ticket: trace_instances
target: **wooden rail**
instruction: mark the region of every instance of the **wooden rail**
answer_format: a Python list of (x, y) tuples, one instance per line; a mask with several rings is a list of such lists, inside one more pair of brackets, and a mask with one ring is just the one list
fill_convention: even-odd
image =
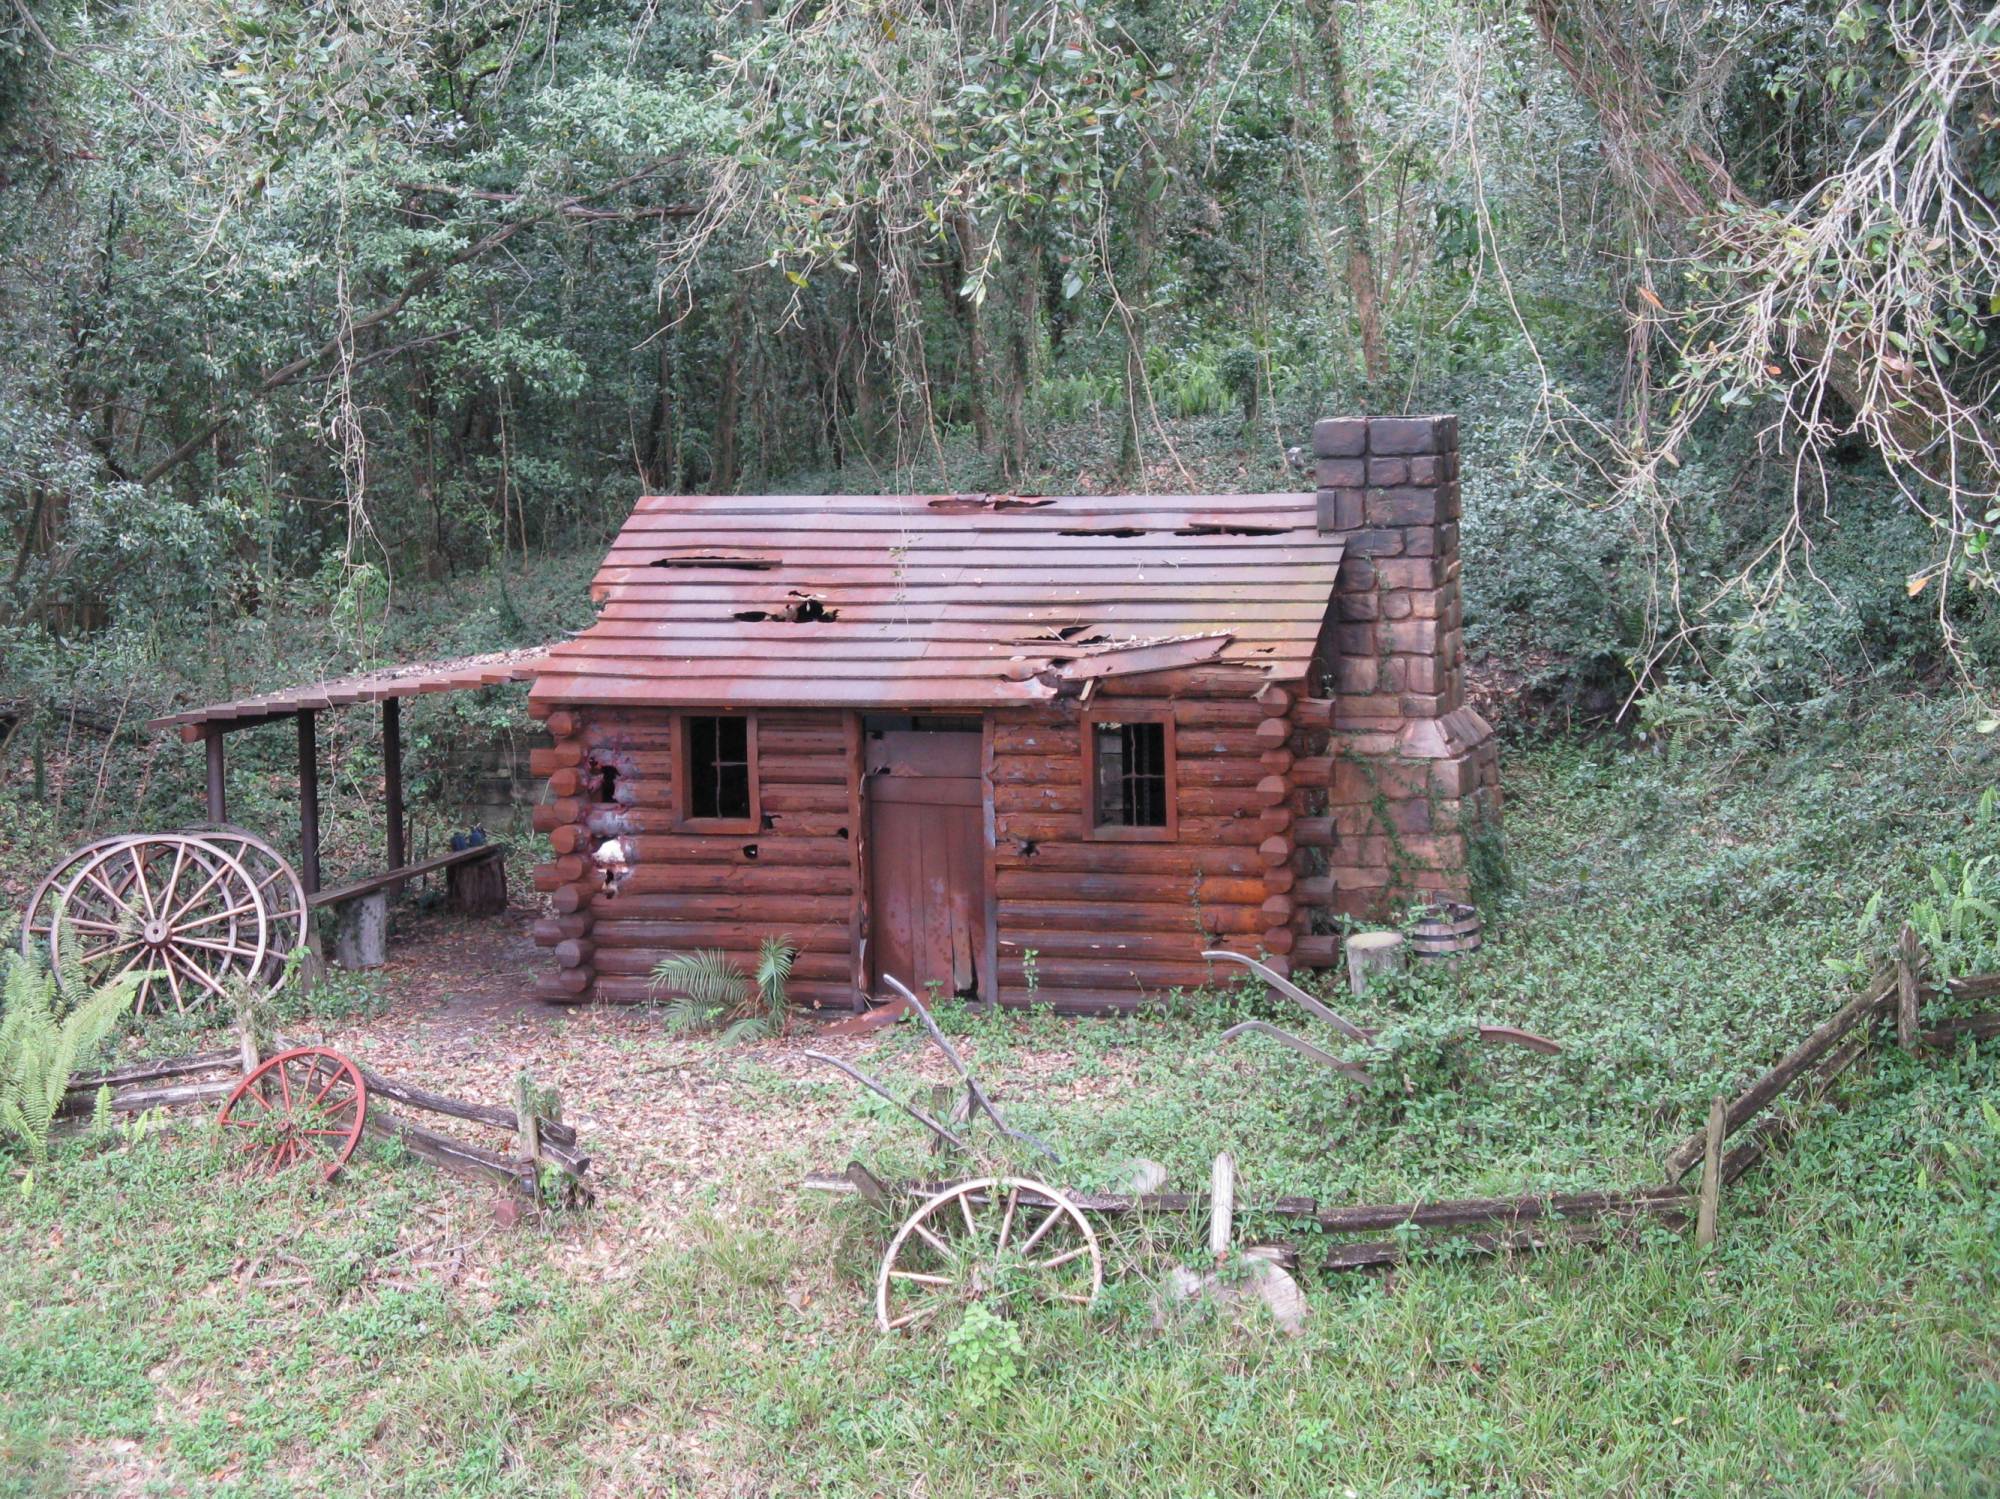
[(362, 896), (448, 868), (502, 855), (506, 845), (487, 843), (471, 848), (454, 851), (309, 894), (307, 904), (314, 909), (339, 905)]
[[(1901, 1031), (1915, 1046), (1948, 1047), (1962, 1040), (2000, 1038), (2000, 1012), (1950, 1019), (1917, 1031), (1910, 1015), (1913, 988), (1921, 1002), (1913, 945), (1905, 941), (1895, 962), (1878, 969), (1864, 989), (1734, 1097), (1715, 1099), (1710, 1125), (1667, 1152), (1667, 1182), (1639, 1188), (1389, 1204), (1322, 1207), (1312, 1198), (1289, 1197), (1243, 1210), (1248, 1215), (1292, 1220), (1328, 1235), (1403, 1229), (1472, 1230), (1447, 1240), (1462, 1253), (1496, 1254), (1602, 1241), (1615, 1226), (1643, 1218), (1677, 1228), (1699, 1215), (1705, 1235), (1712, 1239), (1718, 1194), (1783, 1145), (1796, 1131), (1797, 1123), (1767, 1111), (1800, 1083), (1818, 1095), (1874, 1043), (1868, 1024), (1894, 1005)], [(1201, 1215), (1210, 1206), (1206, 1193), (1105, 1194), (1066, 1191), (1067, 1198), (1084, 1212), (1110, 1217), (1134, 1214)], [(807, 1190), (863, 1197), (883, 1207), (892, 1199), (936, 1193), (951, 1182), (911, 1182), (888, 1188), (855, 1162), (845, 1173), (813, 1173), (800, 1184)], [(1372, 1268), (1399, 1263), (1415, 1251), (1402, 1239), (1340, 1241), (1326, 1248), (1320, 1264), (1330, 1271)], [(1928, 993), (1961, 1001), (2000, 996), (2000, 973), (1958, 978)], [(1679, 1178), (1708, 1156), (1699, 1193), (1682, 1186)]]

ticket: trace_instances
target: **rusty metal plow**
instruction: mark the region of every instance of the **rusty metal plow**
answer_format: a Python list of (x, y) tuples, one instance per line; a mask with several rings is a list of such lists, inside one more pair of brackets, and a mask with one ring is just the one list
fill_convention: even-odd
[[(926, 1006), (911, 990), (893, 976), (883, 975), (882, 979), (918, 1017), (934, 1046), (940, 1051), (965, 1088), (952, 1122), (968, 1123), (982, 1112), (1000, 1133), (1037, 1151), (1052, 1162), (1060, 1163), (1060, 1155), (1041, 1138), (1009, 1125), (959, 1054), (942, 1033)], [(943, 1145), (968, 1156), (974, 1152), (968, 1141), (931, 1113), (897, 1097), (877, 1079), (842, 1060), (818, 1051), (801, 1053), (809, 1059), (833, 1067), (911, 1116)]]
[[(1227, 950), (1210, 950), (1203, 953), (1205, 959), (1241, 963), (1269, 987), (1352, 1040), (1368, 1042), (1377, 1034), (1375, 1030), (1356, 1025), (1271, 968), (1241, 953)], [(1262, 1020), (1249, 1020), (1227, 1029), (1218, 1040), (1218, 1047), (1249, 1032), (1266, 1035), (1295, 1052), (1358, 1083), (1371, 1084), (1376, 1080), (1365, 1068), (1342, 1059), (1299, 1036)], [(1480, 1025), (1475, 1029), (1482, 1044), (1514, 1044), (1545, 1055), (1560, 1054), (1561, 1046), (1549, 1039), (1515, 1027)]]

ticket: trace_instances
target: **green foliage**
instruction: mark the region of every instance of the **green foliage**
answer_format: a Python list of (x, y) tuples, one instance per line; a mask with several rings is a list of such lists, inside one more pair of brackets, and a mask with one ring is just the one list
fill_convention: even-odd
[[(0, 1005), (0, 1137), (26, 1157), (29, 1169), (22, 1190), (31, 1190), (37, 1174), (48, 1166), (51, 1125), (75, 1071), (109, 1038), (130, 1007), (136, 980), (126, 976), (80, 999), (59, 1016), (56, 978), (36, 958), (9, 948), (0, 955)], [(109, 1102), (100, 1096), (97, 1107), (101, 1119)]]
[(783, 1035), (789, 1024), (787, 988), (797, 950), (783, 937), (767, 936), (761, 941), (754, 973), (746, 976), (720, 949), (708, 949), (686, 954), (670, 954), (657, 963), (651, 975), (652, 991), (673, 993), (663, 1012), (666, 1028), (675, 1033), (719, 1032), (720, 1044), (731, 1045)]
[(1941, 860), (1928, 866), (1928, 894), (1910, 904), (1908, 919), (1922, 940), (1938, 975), (1947, 978), (1969, 973), (2000, 971), (2000, 814), (2000, 790), (1989, 786), (1978, 799), (1962, 845), (1946, 850)]
[(946, 1360), (955, 1378), (959, 1400), (969, 1409), (978, 1410), (993, 1406), (1007, 1394), (1026, 1371), (1026, 1350), (1019, 1328), (1012, 1321), (998, 1315), (982, 1300), (968, 1305), (958, 1325), (945, 1334)]

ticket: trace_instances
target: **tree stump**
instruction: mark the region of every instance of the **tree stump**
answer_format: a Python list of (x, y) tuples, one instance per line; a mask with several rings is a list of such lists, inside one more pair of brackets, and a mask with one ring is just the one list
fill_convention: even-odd
[(452, 866), (447, 870), (447, 905), (455, 913), (468, 916), (490, 916), (503, 912), (508, 906), (504, 857), (497, 850), (492, 856)]
[(386, 962), (388, 923), (388, 898), (386, 890), (378, 890), (342, 903), (338, 912), (335, 940), (335, 961), (341, 967), (352, 970), (382, 967)]
[(1400, 933), (1390, 931), (1361, 932), (1347, 939), (1345, 946), (1350, 992), (1361, 995), (1375, 978), (1392, 975), (1403, 970), (1407, 959), (1405, 939)]

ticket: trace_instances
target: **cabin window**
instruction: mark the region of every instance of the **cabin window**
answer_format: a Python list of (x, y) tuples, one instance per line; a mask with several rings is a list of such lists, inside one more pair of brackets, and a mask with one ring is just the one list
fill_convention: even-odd
[(756, 831), (758, 822), (756, 723), (749, 715), (687, 715), (680, 716), (676, 747), (679, 823), (696, 831)]
[(1162, 840), (1173, 837), (1176, 826), (1173, 723), (1166, 718), (1089, 720), (1084, 741), (1092, 835), (1103, 839)]

